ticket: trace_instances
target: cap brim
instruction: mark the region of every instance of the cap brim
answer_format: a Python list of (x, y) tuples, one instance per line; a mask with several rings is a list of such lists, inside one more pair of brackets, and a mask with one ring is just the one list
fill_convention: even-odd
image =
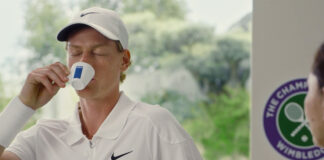
[(88, 24), (80, 22), (76, 23), (74, 23), (70, 24), (62, 29), (58, 34), (57, 36), (57, 40), (60, 41), (67, 41), (68, 39), (69, 34), (77, 28), (84, 26), (87, 26), (92, 28), (96, 30), (106, 37), (113, 40), (119, 40), (119, 38), (115, 35), (110, 32), (111, 31), (106, 30), (103, 28), (97, 25), (93, 24)]

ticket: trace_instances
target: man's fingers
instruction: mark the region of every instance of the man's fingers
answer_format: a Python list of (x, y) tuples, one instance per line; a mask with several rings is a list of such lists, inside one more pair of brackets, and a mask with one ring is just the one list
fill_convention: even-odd
[(48, 68), (54, 72), (54, 73), (58, 75), (60, 79), (64, 82), (67, 82), (68, 80), (67, 76), (69, 75), (65, 73), (67, 72), (59, 65), (55, 64), (52, 65), (48, 67)]
[(37, 82), (42, 84), (50, 93), (53, 93), (53, 87), (51, 83), (50, 82), (50, 81), (46, 75), (38, 73), (32, 73), (34, 77)]
[(31, 72), (30, 79), (36, 83), (41, 83), (48, 91), (52, 93), (54, 90), (53, 86), (54, 87), (59, 87), (64, 88), (65, 86), (65, 84), (68, 80), (67, 75), (68, 77), (68, 70), (66, 66), (59, 62), (57, 62), (55, 63), (45, 67), (39, 68)]
[(51, 93), (56, 94), (60, 88), (57, 84), (53, 84), (55, 85), (52, 85), (53, 91), (52, 89), (53, 92)]
[(65, 87), (65, 83), (66, 81), (61, 80), (60, 76), (56, 74), (53, 70), (49, 69), (48, 69), (41, 70), (41, 73), (47, 75), (48, 79), (52, 82), (52, 81), (57, 84), (57, 85), (61, 87)]
[(67, 66), (59, 62), (55, 62), (57, 63), (53, 63), (57, 65), (68, 75), (70, 74), (70, 72)]

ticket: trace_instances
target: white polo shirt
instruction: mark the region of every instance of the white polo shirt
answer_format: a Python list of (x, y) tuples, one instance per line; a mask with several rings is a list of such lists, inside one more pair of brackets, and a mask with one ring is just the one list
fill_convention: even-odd
[(36, 125), (25, 131), (19, 133), (14, 141), (6, 150), (14, 153), (23, 160), (118, 160), (202, 160), (202, 159), (190, 136), (184, 130), (172, 115), (164, 108), (130, 100), (123, 92), (121, 95), (115, 107), (105, 120), (91, 140), (87, 139), (82, 133), (78, 110), (77, 108), (75, 113), (70, 119), (62, 120), (39, 120)]

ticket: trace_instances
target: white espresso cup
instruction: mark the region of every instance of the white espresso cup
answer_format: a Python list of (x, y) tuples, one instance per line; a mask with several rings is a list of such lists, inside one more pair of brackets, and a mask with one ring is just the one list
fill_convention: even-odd
[(69, 76), (69, 81), (71, 85), (72, 85), (75, 90), (83, 90), (88, 84), (91, 81), (95, 74), (95, 71), (91, 65), (87, 63), (83, 62), (76, 62), (78, 63), (74, 63), (71, 68), (71, 73)]

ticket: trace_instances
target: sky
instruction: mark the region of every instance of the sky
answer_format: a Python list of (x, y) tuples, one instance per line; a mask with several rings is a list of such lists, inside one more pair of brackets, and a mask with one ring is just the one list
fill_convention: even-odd
[(224, 33), (228, 27), (230, 27), (233, 23), (237, 21), (241, 18), (248, 13), (252, 12), (252, 0), (184, 0), (187, 2), (187, 6), (189, 13), (188, 12), (189, 19), (198, 22), (200, 22), (214, 26), (216, 29), (216, 33)]
[[(24, 20), (24, 3), (23, 5), (24, 0), (12, 0), (4, 2), (0, 5), (0, 17), (1, 21), (0, 30), (0, 46), (1, 50), (0, 57), (0, 71), (2, 78), (6, 81), (10, 80), (10, 76), (8, 76), (10, 71), (5, 64), (8, 63), (12, 63), (17, 64), (17, 59), (23, 60), (26, 56), (26, 50), (23, 49), (21, 44), (22, 42), (22, 36), (24, 32), (23, 28)], [(252, 0), (184, 0), (186, 6), (188, 10), (188, 19), (191, 21), (207, 24), (215, 27), (215, 32), (219, 34), (226, 32), (226, 29), (232, 24), (248, 13), (252, 11)]]

